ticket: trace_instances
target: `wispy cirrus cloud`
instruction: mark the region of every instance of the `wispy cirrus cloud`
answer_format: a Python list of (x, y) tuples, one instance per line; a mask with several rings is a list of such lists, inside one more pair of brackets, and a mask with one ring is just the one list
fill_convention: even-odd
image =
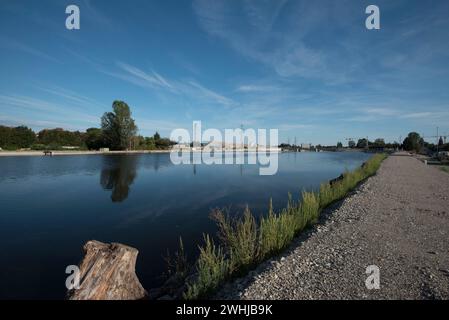
[(438, 116), (440, 115), (430, 112), (413, 112), (411, 113), (405, 114), (401, 116), (401, 118), (410, 119), (415, 119), (426, 118)]
[(449, 120), (449, 111), (446, 111), (447, 107), (436, 107), (426, 108), (430, 111), (419, 111), (419, 109), (411, 110), (406, 107), (400, 106), (402, 107), (390, 108), (363, 108), (354, 112), (351, 116), (339, 119), (339, 121), (365, 123), (370, 122), (395, 121), (399, 123), (401, 121), (410, 121), (419, 122), (420, 124), (433, 125), (446, 124)]
[(47, 87), (37, 86), (37, 88), (43, 91), (64, 99), (74, 104), (82, 109), (92, 110), (93, 109), (103, 109), (105, 110), (109, 107), (100, 102), (83, 95), (81, 95), (71, 90), (66, 89), (58, 86), (51, 86)]
[[(328, 56), (319, 48), (308, 45), (304, 39), (306, 34), (305, 30), (316, 28), (322, 23), (321, 19), (332, 14), (326, 6), (322, 6), (315, 12), (310, 5), (298, 5), (291, 14), (296, 15), (296, 20), (307, 23), (290, 23), (289, 32), (283, 32), (275, 28), (278, 19), (282, 14), (287, 1), (246, 1), (239, 3), (219, 0), (219, 1), (196, 0), (193, 5), (194, 10), (197, 16), (199, 23), (203, 30), (212, 36), (217, 37), (225, 41), (237, 52), (254, 61), (262, 63), (270, 67), (280, 76), (284, 77), (299, 76), (303, 77), (324, 78), (328, 80), (337, 81), (343, 78), (344, 74), (332, 69)], [(324, 12), (317, 16), (316, 12)], [(288, 15), (288, 20), (291, 20), (291, 15)]]
[(99, 120), (98, 116), (83, 112), (75, 111), (72, 105), (61, 104), (56, 102), (47, 101), (42, 99), (38, 99), (33, 97), (20, 95), (0, 95), (0, 106), (6, 110), (8, 108), (16, 110), (24, 110), (35, 113), (32, 115), (28, 114), (29, 118), (38, 117), (48, 118), (50, 115), (59, 117), (61, 120), (69, 118), (73, 121), (81, 122), (87, 124), (98, 124)]
[(18, 117), (10, 116), (0, 115), (0, 122), (7, 125), (14, 126), (22, 126), (22, 125), (26, 126), (40, 129), (57, 128), (63, 128), (67, 130), (80, 130), (80, 126), (70, 121), (65, 121), (59, 118), (57, 121), (43, 120), (38, 120), (26, 115)]
[(400, 111), (393, 108), (368, 108), (361, 110), (365, 113), (376, 116), (394, 116), (399, 114), (400, 112)]
[(35, 56), (36, 57), (47, 60), (51, 62), (57, 63), (61, 63), (61, 61), (60, 61), (54, 57), (38, 49), (28, 45), (22, 42), (12, 39), (6, 37), (0, 36), (0, 48), (2, 48), (10, 50), (18, 51)]
[(195, 81), (187, 81), (187, 86), (183, 85), (184, 89), (184, 91), (188, 93), (199, 94), (204, 98), (207, 99), (214, 101), (224, 106), (230, 107), (229, 106), (235, 105), (235, 102), (231, 99), (212, 90), (207, 88)]
[(160, 131), (162, 130), (166, 131), (170, 131), (175, 129), (184, 127), (186, 125), (179, 122), (173, 121), (149, 119), (137, 119), (136, 121), (138, 126), (140, 130), (156, 131)]
[(128, 82), (135, 85), (155, 90), (162, 90), (166, 93), (177, 95), (185, 95), (200, 100), (228, 107), (236, 105), (236, 102), (232, 99), (211, 89), (206, 87), (195, 80), (171, 80), (153, 70), (145, 71), (139, 68), (123, 62), (117, 62), (116, 64), (120, 70), (120, 72), (107, 70), (102, 66), (95, 67), (101, 72), (111, 76)]
[(445, 110), (434, 110), (436, 111), (418, 112), (414, 112), (406, 113), (400, 116), (400, 118), (406, 119), (427, 120), (437, 120), (443, 122), (449, 122), (449, 111)]
[(248, 84), (250, 85), (240, 85), (236, 90), (236, 91), (245, 93), (262, 92), (271, 92), (277, 90), (279, 90), (279, 87), (276, 86), (264, 85)]
[(308, 124), (292, 124), (286, 123), (288, 124), (281, 124), (276, 127), (280, 130), (288, 131), (291, 130), (305, 129), (309, 129), (314, 127), (314, 125)]
[(115, 19), (109, 15), (105, 14), (103, 10), (92, 4), (96, 1), (87, 0), (83, 0), (81, 6), (83, 15), (90, 23), (94, 23), (96, 27), (100, 25), (108, 30), (112, 30), (116, 33), (120, 29), (119, 24), (121, 23), (120, 20)]
[(148, 71), (144, 71), (136, 67), (120, 61), (115, 64), (119, 69), (119, 71), (112, 71), (98, 64), (92, 62), (95, 68), (99, 71), (110, 76), (120, 79), (138, 86), (154, 89), (163, 89), (168, 90), (174, 93), (177, 91), (169, 81), (154, 71), (152, 70)]
[[(406, 23), (390, 22), (388, 34), (384, 32), (377, 33), (378, 38), (373, 38), (374, 33), (368, 33), (363, 24), (364, 12), (350, 1), (340, 1), (336, 3), (329, 1), (242, 1), (237, 2), (222, 0), (211, 1), (203, 0), (194, 0), (193, 7), (199, 24), (206, 33), (225, 42), (232, 49), (252, 62), (261, 64), (270, 68), (279, 76), (285, 78), (296, 78), (317, 79), (329, 85), (363, 82), (374, 86), (387, 83), (393, 79), (403, 79), (406, 73), (411, 79), (441, 72), (437, 64), (433, 65), (435, 60), (447, 59), (448, 42), (444, 40), (448, 34), (444, 29), (448, 24), (448, 20), (440, 18), (439, 10), (447, 9), (447, 4), (442, 3), (432, 14), (426, 14)], [(384, 12), (398, 11), (398, 5), (383, 0), (381, 6)], [(418, 42), (417, 37), (426, 38), (426, 43), (419, 46), (409, 44)], [(370, 73), (373, 77), (366, 78), (366, 72)]]

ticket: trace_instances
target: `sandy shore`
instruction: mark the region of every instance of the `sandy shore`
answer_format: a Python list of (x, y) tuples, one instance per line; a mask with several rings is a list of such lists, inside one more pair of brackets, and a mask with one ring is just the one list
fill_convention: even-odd
[[(169, 150), (137, 150), (133, 151), (111, 151), (107, 152), (95, 151), (52, 151), (52, 156), (60, 156), (89, 155), (97, 155), (126, 154), (138, 154), (161, 153), (169, 153)], [(43, 151), (0, 151), (0, 157), (4, 156), (11, 156), (9, 157), (18, 156), (45, 156)]]
[[(350, 196), (325, 212), (319, 224), (301, 237), (282, 255), (263, 264), (247, 276), (225, 286), (216, 297), (229, 299), (449, 299), (449, 174), (436, 167), (427, 165), (412, 156), (390, 156), (382, 165), (376, 176), (370, 178)], [(380, 271), (380, 288), (368, 290), (365, 283), (367, 278), (366, 268), (371, 265), (377, 266)]]

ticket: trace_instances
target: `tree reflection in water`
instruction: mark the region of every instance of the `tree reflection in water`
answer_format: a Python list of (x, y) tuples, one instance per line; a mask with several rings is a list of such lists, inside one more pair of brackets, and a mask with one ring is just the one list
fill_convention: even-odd
[(137, 166), (140, 156), (138, 155), (121, 155), (117, 156), (110, 156), (104, 157), (105, 161), (103, 167), (100, 178), (100, 185), (106, 190), (112, 190), (111, 198), (112, 202), (121, 202), (126, 200), (129, 194), (131, 184), (132, 184), (137, 176)]

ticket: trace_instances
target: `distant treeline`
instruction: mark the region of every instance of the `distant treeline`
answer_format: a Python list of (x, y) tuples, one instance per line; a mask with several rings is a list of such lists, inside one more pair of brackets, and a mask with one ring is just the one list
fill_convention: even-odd
[[(449, 143), (446, 143), (444, 136), (439, 137), (437, 144), (426, 142), (417, 132), (410, 132), (404, 140), (400, 144), (399, 142), (387, 143), (384, 139), (380, 138), (371, 141), (364, 138), (358, 139), (358, 141), (350, 140), (348, 142), (347, 148), (354, 149), (363, 149), (376, 150), (380, 151), (386, 149), (403, 149), (407, 151), (422, 153), (431, 153), (437, 151), (449, 151)], [(345, 147), (339, 141), (336, 145), (324, 146), (319, 144), (315, 146), (310, 145), (308, 148), (313, 149), (334, 151)], [(290, 150), (302, 149), (301, 146), (282, 143), (279, 147), (283, 149)]]
[(128, 105), (121, 101), (114, 101), (113, 106), (113, 112), (108, 112), (104, 114), (101, 120), (102, 128), (88, 128), (86, 132), (74, 131), (68, 131), (61, 128), (51, 129), (45, 129), (36, 133), (31, 129), (25, 126), (12, 127), (0, 126), (0, 147), (4, 150), (32, 149), (33, 150), (58, 150), (66, 148), (85, 150), (97, 150), (101, 148), (108, 148), (112, 150), (149, 150), (168, 149), (173, 143), (169, 139), (161, 137), (157, 131), (152, 137), (145, 137), (137, 134), (137, 127), (131, 117), (131, 113)]
[[(349, 140), (347, 147), (353, 149), (393, 149), (401, 147), (401, 144), (397, 142), (390, 143), (386, 143), (382, 138), (375, 139), (374, 141), (369, 141), (363, 137), (356, 142), (353, 140)], [(343, 143), (337, 141), (337, 145), (323, 145), (319, 144), (315, 146), (310, 145), (306, 148), (314, 149), (323, 150), (335, 150), (339, 149), (344, 148)], [(283, 143), (278, 146), (284, 149), (303, 149), (302, 145), (295, 145), (287, 144)]]

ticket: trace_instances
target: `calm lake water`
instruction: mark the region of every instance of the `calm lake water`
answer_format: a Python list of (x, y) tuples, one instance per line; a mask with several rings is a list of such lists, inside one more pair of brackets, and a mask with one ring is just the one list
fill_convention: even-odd
[(172, 252), (177, 249), (178, 239), (181, 235), (190, 258), (196, 255), (196, 246), (203, 232), (216, 233), (215, 225), (208, 217), (212, 208), (229, 207), (232, 213), (241, 213), (247, 203), (255, 214), (265, 214), (271, 196), (275, 208), (285, 207), (288, 191), (297, 199), (301, 190), (316, 189), (321, 182), (335, 178), (346, 169), (352, 169), (362, 164), (370, 155), (363, 153), (324, 153), (284, 153), (279, 155), (279, 170), (275, 176), (258, 176), (258, 165), (173, 165), (168, 154), (64, 156), (46, 157), (0, 157), (0, 298), (60, 299), (65, 297), (65, 266), (79, 263), (83, 256), (83, 244), (92, 238), (104, 242), (120, 242), (137, 248), (139, 252), (137, 263), (137, 275), (146, 289), (162, 284), (161, 276), (166, 269), (164, 258), (168, 249)]

